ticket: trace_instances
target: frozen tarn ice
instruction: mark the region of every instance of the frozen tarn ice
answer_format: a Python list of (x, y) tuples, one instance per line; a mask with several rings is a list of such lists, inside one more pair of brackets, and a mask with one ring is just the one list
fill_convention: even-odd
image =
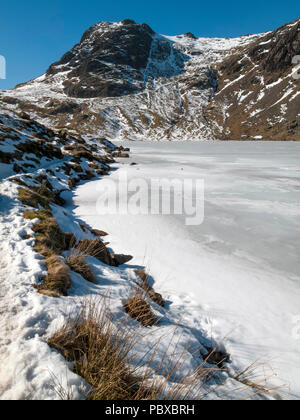
[[(300, 144), (285, 142), (238, 142), (134, 143), (130, 143), (132, 158), (139, 165), (126, 167), (129, 180), (137, 178), (196, 179), (205, 179), (205, 219), (202, 225), (194, 227), (185, 226), (185, 216), (98, 215), (96, 209), (98, 180), (77, 188), (76, 214), (94, 227), (103, 229), (111, 233), (108, 239), (116, 252), (125, 248), (134, 257), (133, 264), (147, 264), (155, 280), (158, 291), (170, 294), (173, 311), (182, 314), (186, 324), (194, 328), (196, 320), (206, 327), (217, 342), (225, 338), (227, 350), (231, 353), (234, 366), (239, 370), (256, 361), (272, 367), (276, 375), (270, 381), (275, 385), (285, 385), (280, 392), (284, 398), (300, 398), (300, 341), (293, 337), (294, 321), (299, 314), (300, 288), (300, 273), (299, 250), (300, 246), (299, 173)], [(119, 171), (114, 171), (111, 177), (117, 181)], [(115, 167), (124, 169), (124, 163)]]

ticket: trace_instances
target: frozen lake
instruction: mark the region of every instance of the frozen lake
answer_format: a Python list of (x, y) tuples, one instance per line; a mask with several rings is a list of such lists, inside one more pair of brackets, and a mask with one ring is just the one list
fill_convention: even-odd
[[(171, 143), (128, 142), (121, 145), (131, 147), (131, 159), (121, 159), (115, 167), (126, 171), (129, 180), (139, 178), (197, 179), (205, 179), (205, 221), (200, 226), (186, 226), (184, 215), (98, 215), (96, 210), (97, 188), (103, 180), (86, 183), (77, 189), (75, 200), (77, 215), (91, 225), (110, 233), (108, 239), (115, 252), (129, 253), (135, 256), (133, 263), (147, 265), (156, 282), (155, 288), (165, 295), (176, 294), (180, 300), (173, 305), (182, 305), (182, 317), (199, 317), (214, 338), (220, 341), (225, 338), (226, 347), (232, 355), (233, 363), (242, 368), (257, 360), (272, 367), (278, 379), (272, 381), (284, 385), (284, 392), (299, 399), (300, 395), (300, 201), (300, 143), (280, 142), (193, 142)], [(107, 178), (118, 180), (118, 169)], [(130, 166), (130, 162), (137, 162), (137, 166)], [(192, 301), (193, 311), (189, 310)]]

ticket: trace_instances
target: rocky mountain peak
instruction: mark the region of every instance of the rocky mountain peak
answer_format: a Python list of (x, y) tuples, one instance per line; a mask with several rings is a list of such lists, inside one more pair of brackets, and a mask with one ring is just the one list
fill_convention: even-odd
[(188, 32), (184, 34), (186, 37), (196, 40), (197, 38), (193, 33), (189, 32)]
[(222, 139), (300, 139), (300, 81), (293, 78), (292, 56), (300, 55), (300, 19), (264, 34), (243, 36), (236, 38), (198, 38), (190, 32), (183, 35), (167, 36), (157, 34), (146, 24), (127, 19), (120, 22), (99, 22), (86, 31), (79, 42), (57, 62), (51, 65), (44, 75), (30, 82), (20, 85), (13, 90), (0, 93), (0, 102), (6, 109), (18, 108), (44, 123), (71, 130), (77, 133), (110, 138), (129, 139)]
[(64, 91), (68, 96), (81, 98), (104, 97), (112, 97), (135, 92), (139, 87), (136, 82), (141, 81), (142, 77), (140, 71), (146, 68), (154, 34), (153, 30), (144, 23), (140, 24), (130, 20), (126, 20), (117, 23), (101, 22), (93, 26), (85, 32), (79, 44), (76, 45), (57, 62), (51, 65), (45, 75), (50, 76), (68, 72), (68, 79), (64, 81)]

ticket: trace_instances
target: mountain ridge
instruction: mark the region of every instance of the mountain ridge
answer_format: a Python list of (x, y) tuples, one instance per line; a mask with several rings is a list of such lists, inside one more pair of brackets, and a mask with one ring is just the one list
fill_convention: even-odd
[(120, 22), (101, 22), (88, 29), (77, 44), (58, 61), (49, 66), (45, 74), (14, 89), (0, 93), (0, 102), (5, 109), (24, 111), (45, 125), (87, 136), (106, 137), (110, 139), (155, 140), (219, 139), (224, 140), (262, 139), (267, 140), (300, 140), (300, 81), (292, 77), (293, 72), (292, 57), (300, 54), (300, 18), (274, 31), (235, 38), (197, 38), (191, 33), (175, 36), (166, 36), (155, 33), (147, 24), (140, 24), (127, 19)]

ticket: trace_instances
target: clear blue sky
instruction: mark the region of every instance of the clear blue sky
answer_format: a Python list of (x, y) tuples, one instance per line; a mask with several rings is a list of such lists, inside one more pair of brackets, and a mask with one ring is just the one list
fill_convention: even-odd
[(141, 0), (50, 0), (46, 1), (36, 0), (7, 0), (2, 2), (0, 10), (0, 55), (5, 56), (7, 63), (7, 80), (0, 80), (0, 89), (12, 88), (17, 84), (34, 78), (45, 72), (49, 65), (58, 59), (75, 44), (80, 40), (82, 33), (92, 25), (100, 21), (117, 21), (130, 18), (138, 22), (146, 22), (158, 33), (169, 35), (174, 35), (184, 33), (188, 31), (192, 32), (197, 36), (236, 36), (244, 34), (262, 32), (273, 29), (300, 17), (299, 0), (271, 1), (258, 0), (238, 1), (218, 1), (184, 0), (180, 1), (162, 0), (145, 1)]

